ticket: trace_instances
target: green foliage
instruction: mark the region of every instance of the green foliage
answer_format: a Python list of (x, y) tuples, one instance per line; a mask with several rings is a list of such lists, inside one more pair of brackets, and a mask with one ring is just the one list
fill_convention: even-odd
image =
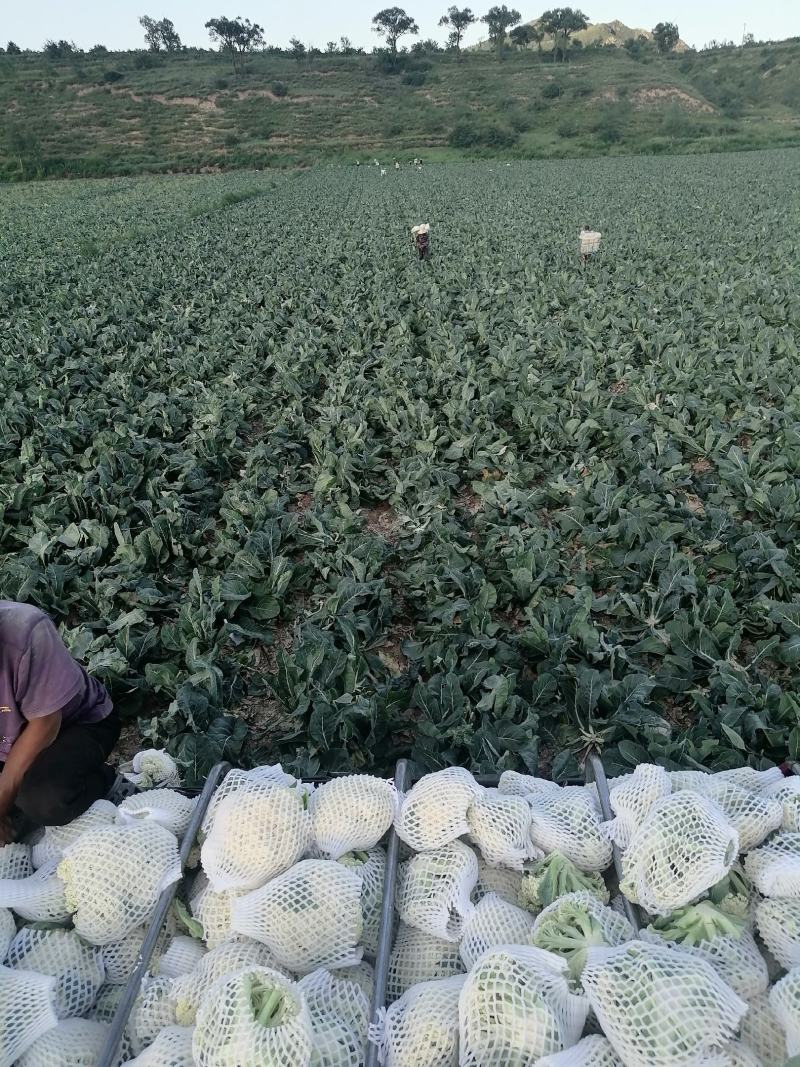
[[(198, 774), (220, 753), (247, 761), (279, 756), (304, 772), (360, 767), (387, 770), (401, 754), (426, 770), (456, 762), (484, 771), (515, 767), (571, 775), (588, 742), (601, 743), (610, 774), (650, 757), (665, 765), (760, 766), (800, 756), (800, 558), (797, 533), (800, 479), (796, 256), (798, 153), (549, 163), (406, 165), (381, 179), (373, 167), (317, 168), (281, 179), (262, 173), (19, 185), (4, 191), (0, 340), (0, 596), (37, 603), (55, 615), (74, 654), (111, 687), (117, 705)], [(409, 252), (411, 211), (433, 220), (433, 260), (420, 266)], [(603, 231), (602, 250), (582, 270), (577, 263), (576, 232), (586, 222)]]

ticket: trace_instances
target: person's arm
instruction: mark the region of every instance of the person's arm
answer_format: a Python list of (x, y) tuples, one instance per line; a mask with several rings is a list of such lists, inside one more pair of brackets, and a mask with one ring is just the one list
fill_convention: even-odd
[(47, 715), (31, 719), (14, 742), (6, 760), (0, 780), (0, 846), (12, 840), (11, 826), (8, 818), (25, 775), (39, 754), (51, 745), (59, 733), (62, 713), (58, 711)]

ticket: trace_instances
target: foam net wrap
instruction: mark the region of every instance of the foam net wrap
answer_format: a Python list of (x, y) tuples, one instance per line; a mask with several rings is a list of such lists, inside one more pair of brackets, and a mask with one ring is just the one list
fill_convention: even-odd
[(532, 843), (545, 853), (558, 852), (567, 857), (582, 871), (603, 871), (611, 863), (612, 847), (607, 835), (601, 830), (601, 817), (598, 804), (588, 789), (581, 787), (563, 787), (556, 793), (542, 793), (536, 797), (529, 798), (531, 809), (531, 824), (530, 835)]
[(357, 982), (339, 977), (324, 969), (320, 969), (301, 979), (298, 983), (307, 1003), (312, 1025), (314, 1044), (311, 1067), (362, 1067), (367, 1044), (370, 1004), (369, 999)]
[(33, 873), (31, 846), (24, 843), (10, 843), (0, 848), (0, 881), (7, 879), (12, 880), (27, 878)]
[(64, 883), (67, 906), (73, 914), (74, 927), (86, 940), (99, 945), (118, 940), (149, 920), (161, 892), (180, 877), (181, 871), (176, 837), (160, 826), (150, 822), (128, 826), (111, 826), (88, 831), (70, 846), (58, 868), (58, 875)]
[(71, 915), (65, 899), (64, 885), (56, 874), (56, 861), (51, 861), (28, 877), (0, 880), (0, 907), (10, 908), (21, 918), (31, 922), (65, 922)]
[(755, 922), (762, 940), (777, 961), (787, 970), (800, 965), (800, 897), (789, 897), (785, 898), (765, 898), (758, 901), (755, 910)]
[(21, 929), (10, 946), (6, 959), (7, 965), (18, 971), (34, 972), (51, 976), (56, 979), (55, 994), (55, 1010), (61, 1020), (82, 1015), (91, 1007), (104, 980), (105, 970), (100, 951), (82, 940), (75, 931), (59, 929), (37, 929), (26, 927)]
[(359, 944), (363, 927), (361, 907), (362, 878), (338, 862), (325, 860), (304, 860), (260, 888), (233, 901), (232, 924), (235, 931), (268, 945), (278, 963), (297, 973), (307, 973), (320, 967), (345, 966), (359, 962), (363, 951)]
[(481, 899), (470, 916), (464, 921), (460, 947), (460, 954), (466, 969), (471, 969), (477, 958), (490, 948), (498, 945), (511, 944), (528, 944), (533, 927), (533, 916), (527, 911), (509, 903), (493, 893), (489, 893)]
[(123, 800), (118, 806), (118, 820), (123, 824), (139, 821), (149, 821), (157, 823), (176, 835), (179, 839), (183, 837), (188, 827), (197, 798), (188, 798), (173, 790), (167, 789), (154, 789), (143, 793), (134, 795)]
[(609, 782), (610, 803), (615, 817), (605, 828), (613, 841), (623, 850), (627, 848), (635, 832), (649, 814), (655, 803), (670, 794), (672, 790), (669, 775), (663, 768), (650, 764), (643, 764), (636, 767), (632, 774), (615, 779)]
[(691, 792), (675, 793), (656, 803), (648, 816), (634, 835), (624, 857), (622, 891), (630, 900), (640, 904), (652, 914), (666, 914), (692, 901), (725, 877), (736, 858), (738, 850), (738, 836), (716, 804), (707, 798)]
[(304, 804), (304, 796), (294, 788), (267, 783), (254, 783), (249, 788), (231, 794), (217, 806), (209, 831), (201, 850), (202, 867), (215, 891), (256, 889), (292, 866), (307, 850), (311, 842), (311, 818)]
[(341, 857), (338, 862), (358, 874), (362, 882), (361, 901), (363, 928), (361, 939), (365, 952), (373, 957), (377, 952), (386, 864), (386, 854), (382, 848), (376, 847), (367, 852), (349, 853)]
[(463, 974), (465, 969), (456, 943), (432, 937), (401, 922), (398, 927), (389, 961), (387, 988), (387, 1002), (392, 1003), (412, 987), (421, 982)]
[(760, 847), (750, 852), (745, 858), (745, 870), (756, 889), (765, 896), (784, 897), (800, 897), (800, 833), (782, 832), (774, 836)]
[(317, 788), (309, 800), (314, 837), (318, 850), (327, 857), (337, 859), (349, 852), (368, 850), (376, 846), (393, 823), (397, 801), (395, 789), (390, 782), (368, 775), (349, 775), (326, 782)]
[(127, 1062), (125, 1067), (194, 1067), (194, 1059), (192, 1050), (193, 1028), (171, 1025), (160, 1031), (154, 1042), (134, 1059)]
[(748, 1005), (735, 995), (707, 962), (666, 947), (636, 940), (611, 949), (590, 949), (581, 980), (603, 1031), (627, 1067), (672, 1067), (699, 1063), (733, 1039)]
[(104, 800), (98, 800), (85, 812), (69, 823), (62, 826), (49, 826), (44, 828), (43, 835), (32, 847), (32, 861), (35, 868), (41, 867), (49, 862), (61, 859), (65, 851), (87, 831), (111, 825), (117, 820), (117, 809), (114, 804)]
[(487, 790), (472, 799), (467, 812), (470, 837), (488, 864), (520, 870), (527, 859), (534, 858), (534, 850), (529, 834), (531, 822), (530, 806), (524, 798), (500, 794), (497, 790)]
[(16, 1062), (16, 1067), (95, 1067), (107, 1035), (107, 1026), (101, 1022), (79, 1019), (68, 1019), (58, 1024), (58, 1026), (39, 1037)]
[(622, 1062), (607, 1039), (600, 1035), (591, 1035), (584, 1038), (572, 1047), (561, 1052), (543, 1058), (538, 1061), (536, 1067), (623, 1067)]
[(244, 968), (255, 967), (266, 967), (284, 974), (287, 978), (291, 976), (276, 964), (268, 948), (256, 941), (242, 938), (228, 941), (209, 951), (192, 973), (176, 978), (173, 983), (171, 995), (175, 1005), (175, 1013), (178, 1024), (189, 1026), (194, 1024), (198, 1008), (203, 998), (212, 986), (221, 978)]
[(20, 972), (0, 965), (0, 1067), (11, 1067), (24, 1052), (41, 1036), (58, 1024), (54, 1003), (55, 981), (52, 977), (30, 972)]
[(380, 1040), (384, 1067), (457, 1067), (459, 1047), (459, 997), (465, 981), (465, 975), (417, 984), (388, 1008)]
[(279, 973), (265, 968), (249, 968), (220, 979), (205, 996), (198, 1012), (193, 1038), (193, 1051), (197, 1067), (262, 1067), (284, 1065), (294, 1067), (310, 1067), (313, 1044), (313, 1033), (310, 1015), (304, 997), (295, 984)]
[(433, 852), (420, 853), (400, 865), (395, 905), (401, 920), (435, 937), (455, 941), (460, 940), (463, 921), (474, 911), (470, 896), (478, 877), (478, 863), (474, 851), (462, 842), (456, 841)]
[(800, 1055), (800, 968), (794, 968), (785, 975), (770, 991), (769, 998), (770, 1005), (784, 1031), (786, 1048), (786, 1056), (791, 1057)]
[(581, 1035), (588, 1011), (588, 1003), (585, 997), (570, 993), (566, 976), (566, 966), (560, 958), (535, 948), (509, 945), (491, 949), (477, 960), (462, 989), (459, 1006), (461, 1067), (504, 1067), (508, 1064), (533, 1064), (541, 1058), (574, 1045)]
[(448, 768), (423, 776), (402, 799), (395, 825), (399, 838), (415, 851), (434, 850), (446, 845), (469, 832), (467, 812), (472, 799), (483, 791), (472, 775), (463, 768)]

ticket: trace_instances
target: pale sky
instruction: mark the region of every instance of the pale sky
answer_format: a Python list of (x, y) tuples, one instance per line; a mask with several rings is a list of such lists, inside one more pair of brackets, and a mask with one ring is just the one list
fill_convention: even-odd
[[(130, 49), (143, 45), (138, 16), (171, 17), (185, 44), (208, 46), (208, 37), (203, 25), (209, 18), (223, 15), (248, 17), (264, 26), (267, 42), (285, 46), (292, 35), (322, 48), (328, 40), (347, 35), (355, 43), (369, 48), (379, 40), (370, 28), (372, 15), (383, 6), (399, 3), (418, 21), (421, 38), (432, 37), (443, 41), (446, 33), (436, 25), (440, 16), (454, 0), (351, 0), (333, 4), (318, 0), (296, 0), (292, 4), (272, 5), (256, 0), (238, 0), (234, 3), (200, 0), (80, 0), (79, 4), (60, 0), (5, 0), (0, 7), (0, 43), (11, 39), (24, 48), (40, 48), (46, 38), (67, 38), (84, 48), (100, 42), (113, 49)], [(745, 27), (759, 39), (778, 39), (800, 35), (800, 3), (795, 0), (650, 0), (636, 3), (631, 0), (575, 0), (593, 23), (618, 19), (630, 26), (650, 29), (659, 21), (676, 21), (684, 40), (698, 48), (713, 38), (740, 41)], [(552, 5), (551, 0), (531, 6), (516, 0), (508, 6), (516, 4), (525, 22)], [(485, 35), (479, 25), (471, 29), (465, 43), (473, 43)], [(495, 0), (475, 1), (472, 9), (480, 16)], [(460, 6), (470, 0), (458, 0)]]

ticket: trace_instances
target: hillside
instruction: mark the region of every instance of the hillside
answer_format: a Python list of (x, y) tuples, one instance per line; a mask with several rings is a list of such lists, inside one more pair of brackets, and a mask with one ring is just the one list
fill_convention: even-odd
[[(613, 20), (609, 22), (590, 23), (586, 30), (576, 32), (572, 37), (573, 41), (579, 42), (582, 47), (595, 47), (601, 45), (608, 45), (622, 47), (627, 40), (642, 37), (651, 42), (654, 37), (651, 31), (643, 28), (631, 27), (619, 20)], [(679, 53), (683, 53), (689, 50), (689, 46), (680, 39), (674, 50)], [(546, 38), (542, 43), (542, 51), (552, 50), (553, 43), (551, 38)], [(482, 40), (474, 48), (484, 50), (492, 47), (488, 40)], [(537, 26), (539, 19), (527, 21), (526, 25), (533, 27)]]
[(235, 77), (223, 56), (208, 52), (188, 52), (172, 57), (125, 53), (52, 62), (39, 55), (0, 56), (0, 177), (10, 180), (59, 175), (99, 175), (310, 164), (319, 161), (423, 154), (427, 160), (478, 155), (542, 158), (630, 153), (697, 152), (800, 144), (800, 42), (636, 60), (622, 49), (586, 49), (564, 65), (535, 50), (510, 54), (502, 63), (488, 53), (471, 53), (460, 64), (449, 53), (403, 58), (398, 70), (388, 72), (377, 56), (319, 56), (299, 64), (284, 55), (262, 53), (249, 58), (243, 71)]

